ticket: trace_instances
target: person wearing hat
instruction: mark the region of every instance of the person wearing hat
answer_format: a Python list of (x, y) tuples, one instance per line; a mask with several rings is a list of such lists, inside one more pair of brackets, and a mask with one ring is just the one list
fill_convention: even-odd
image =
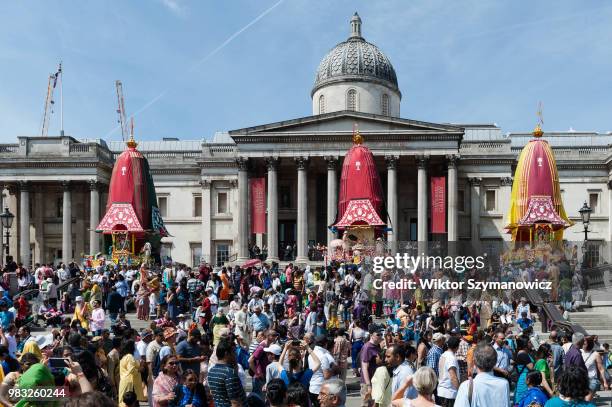
[(282, 351), (280, 345), (274, 343), (269, 346), (264, 348), (263, 350), (268, 358), (269, 363), (266, 368), (266, 385), (264, 385), (263, 391), (266, 391), (266, 387), (269, 382), (273, 379), (280, 378), (283, 367), (279, 362)]
[(168, 327), (163, 330), (163, 336), (165, 343), (161, 348), (159, 352), (159, 358), (162, 359), (168, 355), (176, 355), (176, 339), (178, 333), (174, 327)]
[(438, 364), (440, 357), (443, 353), (443, 347), (446, 340), (445, 335), (437, 331), (432, 338), (432, 346), (427, 354), (426, 361), (426, 365), (434, 370), (437, 376), (439, 373)]

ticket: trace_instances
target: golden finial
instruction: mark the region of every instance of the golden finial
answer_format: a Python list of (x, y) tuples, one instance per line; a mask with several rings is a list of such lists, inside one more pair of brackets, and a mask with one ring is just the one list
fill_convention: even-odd
[(135, 149), (138, 145), (134, 138), (134, 124), (133, 117), (131, 118), (130, 129), (130, 138), (126, 143), (127, 147), (129, 148), (133, 148)]
[(363, 143), (363, 137), (361, 136), (357, 127), (357, 126), (356, 122), (353, 127), (353, 143), (357, 145), (359, 145)]
[(542, 106), (542, 102), (540, 102), (539, 101), (537, 114), (539, 119), (537, 124), (532, 134), (533, 134), (534, 137), (542, 137), (544, 133), (542, 129), (543, 121)]

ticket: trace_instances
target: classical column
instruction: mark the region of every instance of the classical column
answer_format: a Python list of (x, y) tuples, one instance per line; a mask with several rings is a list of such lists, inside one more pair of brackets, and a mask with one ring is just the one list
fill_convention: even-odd
[(399, 230), (398, 217), (398, 207), (397, 184), (397, 163), (399, 159), (399, 156), (394, 156), (390, 155), (385, 157), (387, 168), (387, 194), (388, 227), (393, 228), (388, 233), (387, 239), (390, 245), (391, 253), (396, 253), (398, 245), (398, 234)]
[(93, 254), (98, 253), (100, 250), (99, 243), (100, 241), (100, 237), (96, 230), (100, 220), (100, 200), (99, 187), (98, 183), (94, 180), (89, 180), (90, 198), (89, 235), (89, 248), (90, 246), (89, 252)]
[(480, 227), (479, 223), (480, 219), (480, 187), (482, 180), (481, 178), (473, 177), (468, 179), (471, 186), (471, 192), (470, 190), (471, 199), (470, 215), (471, 223), (471, 237), (472, 245), (475, 251), (478, 251), (480, 246)]
[(448, 218), (447, 225), (448, 223), (447, 238), (448, 242), (456, 242), (458, 239), (458, 224), (457, 201), (457, 164), (458, 156), (454, 155), (447, 156), (448, 168)]
[[(608, 186), (608, 206), (609, 210), (608, 219), (608, 238), (606, 243), (608, 247), (607, 253), (609, 258), (607, 259), (608, 263), (612, 263), (612, 180), (609, 180), (607, 184)], [(609, 281), (609, 279), (608, 279), (604, 281)]]
[[(4, 229), (2, 225), (2, 222), (0, 220), (0, 263), (1, 265), (5, 265), (5, 246)], [(0, 213), (3, 213), (5, 205), (4, 198), (3, 188), (1, 186), (0, 189)]]
[(279, 262), (278, 233), (278, 171), (279, 159), (274, 157), (270, 157), (266, 159), (267, 167), (267, 182), (268, 180), (267, 192), (267, 262)]
[(237, 159), (238, 171), (238, 181), (239, 197), (238, 201), (239, 205), (238, 216), (238, 251), (237, 262), (245, 262), (249, 257), (248, 245), (250, 236), (249, 234), (248, 219), (249, 202), (248, 173), (248, 158), (241, 157)]
[(304, 263), (308, 261), (307, 252), (307, 239), (308, 233), (307, 210), (308, 197), (307, 190), (307, 173), (308, 159), (305, 157), (296, 157), (295, 159), (297, 166), (297, 250), (296, 263)]
[(33, 222), (35, 227), (35, 245), (32, 263), (45, 263), (49, 261), (45, 257), (44, 224), (44, 208), (45, 204), (44, 197), (44, 192), (41, 188), (34, 193), (34, 218)]
[(422, 156), (417, 158), (417, 166), (418, 170), (417, 175), (417, 211), (418, 217), (417, 234), (419, 250), (419, 254), (427, 252), (428, 232), (428, 210), (427, 205), (428, 201), (427, 192), (428, 194), (427, 181), (427, 172), (428, 156)]
[(201, 240), (201, 251), (204, 261), (210, 264), (212, 261), (212, 224), (211, 195), (212, 183), (208, 180), (203, 180), (200, 182), (201, 186), (201, 233), (202, 231)]
[(63, 208), (62, 231), (62, 260), (64, 264), (67, 264), (73, 260), (72, 247), (72, 207), (70, 185), (70, 181), (64, 181), (61, 183), (63, 191)]
[[(337, 157), (329, 156), (325, 158), (327, 165), (327, 224), (328, 226), (333, 224), (336, 218), (337, 214), (338, 195), (337, 188), (337, 177), (336, 172), (338, 160)], [(336, 234), (327, 228), (327, 247), (329, 247), (332, 240), (336, 239)]]
[(19, 235), (20, 237), (20, 247), (19, 260), (27, 267), (29, 267), (31, 262), (30, 253), (30, 209), (29, 211), (30, 203), (30, 186), (28, 182), (19, 182), (20, 198), (20, 209), (19, 213), (20, 217), (19, 223), (20, 227)]

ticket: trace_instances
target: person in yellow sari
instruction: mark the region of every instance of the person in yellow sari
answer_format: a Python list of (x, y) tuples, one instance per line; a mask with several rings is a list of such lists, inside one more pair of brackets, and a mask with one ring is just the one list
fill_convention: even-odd
[(31, 353), (35, 355), (38, 359), (38, 360), (42, 360), (43, 356), (40, 348), (37, 342), (31, 340), (26, 342), (24, 346), (20, 356), (19, 359), (21, 361), (23, 355), (27, 353)]
[(94, 283), (91, 289), (91, 292), (89, 302), (98, 301), (101, 303), (103, 298), (102, 292), (100, 287), (98, 283)]
[(72, 321), (78, 320), (82, 328), (89, 330), (89, 318), (91, 314), (91, 309), (89, 303), (85, 302), (82, 296), (77, 296), (75, 300), (76, 304), (74, 313)]
[(123, 355), (119, 364), (119, 377), (118, 400), (122, 400), (125, 393), (132, 390), (136, 395), (139, 401), (148, 401), (144, 393), (144, 388), (139, 369), (139, 365), (136, 361), (133, 355), (135, 350), (135, 344), (133, 340), (129, 340), (124, 345), (122, 352)]

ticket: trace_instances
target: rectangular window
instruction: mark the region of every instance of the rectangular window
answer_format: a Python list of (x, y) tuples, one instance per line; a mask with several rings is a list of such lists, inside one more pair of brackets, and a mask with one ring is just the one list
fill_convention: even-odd
[(168, 209), (168, 197), (164, 196), (165, 197), (158, 197), (158, 206), (160, 213), (162, 217), (167, 217)]
[(289, 186), (280, 186), (279, 191), (280, 202), (279, 203), (280, 208), (287, 209), (291, 208), (291, 190)]
[(217, 195), (217, 213), (220, 214), (227, 214), (228, 212), (228, 196), (227, 192), (219, 192)]
[(599, 213), (599, 193), (595, 192), (590, 192), (589, 195), (589, 205), (592, 211), (592, 213), (596, 214)]
[(200, 264), (202, 255), (202, 251), (201, 244), (192, 243), (191, 245), (191, 249), (192, 267), (196, 267)]
[(224, 264), (225, 263), (229, 261), (230, 253), (230, 245), (227, 243), (217, 243), (216, 245), (215, 252), (216, 266), (223, 266)]
[(194, 201), (193, 199), (194, 205), (193, 216), (196, 217), (201, 217), (202, 215), (202, 197), (200, 196), (194, 196)]
[(170, 242), (163, 242), (160, 248), (160, 256), (162, 264), (166, 264), (172, 261), (172, 243)]
[(494, 212), (496, 209), (496, 191), (494, 190), (487, 190), (486, 193), (486, 199), (485, 208), (487, 212)]
[(600, 263), (600, 249), (601, 245), (600, 242), (595, 241), (591, 241), (587, 243), (587, 250), (585, 254), (586, 258), (585, 260), (586, 264), (586, 267), (590, 267), (589, 268), (598, 266)]
[(63, 198), (61, 195), (56, 201), (56, 210), (57, 218), (62, 218), (63, 216)]
[(456, 203), (458, 212), (465, 212), (465, 191), (460, 189), (461, 190), (457, 190), (457, 201)]

